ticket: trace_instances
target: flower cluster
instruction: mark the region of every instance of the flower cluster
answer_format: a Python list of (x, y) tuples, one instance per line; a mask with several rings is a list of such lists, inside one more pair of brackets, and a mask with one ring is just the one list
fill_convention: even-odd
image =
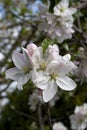
[(22, 86), (30, 80), (35, 84), (36, 88), (40, 89), (42, 93), (42, 95), (44, 102), (48, 102), (49, 101), (56, 95), (58, 88), (59, 87), (64, 90), (68, 91), (72, 90), (76, 87), (76, 83), (70, 78), (69, 78), (67, 74), (73, 69), (76, 67), (70, 60), (71, 58), (70, 54), (65, 55), (63, 56), (59, 55), (59, 49), (57, 45), (56, 44), (52, 45), (49, 45), (47, 49), (44, 51), (45, 50), (41, 47), (38, 47), (34, 44), (32, 43), (28, 45), (26, 49), (24, 48), (22, 48), (23, 53), (14, 52), (12, 58), (13, 61), (16, 67), (9, 69), (6, 72), (6, 77), (14, 80), (18, 81), (18, 88), (21, 89), (22, 89)]
[(53, 130), (67, 130), (67, 126), (66, 128), (62, 122), (57, 122), (53, 124)]
[(49, 12), (47, 8), (48, 7), (42, 6), (40, 6), (40, 17), (42, 20), (43, 21), (40, 27), (40, 30), (43, 26), (43, 28), (47, 33), (48, 31), (48, 35), (52, 37), (50, 38), (57, 38), (60, 43), (67, 39), (71, 39), (72, 37), (72, 33), (74, 33), (73, 26), (74, 19), (72, 15), (76, 12), (76, 9), (72, 7), (69, 8), (69, 0), (61, 0), (54, 8), (54, 12), (52, 13)]
[(74, 130), (85, 130), (83, 129), (87, 128), (87, 103), (86, 103), (81, 106), (76, 106), (74, 113), (74, 115), (73, 113), (70, 117), (71, 124), (71, 128)]

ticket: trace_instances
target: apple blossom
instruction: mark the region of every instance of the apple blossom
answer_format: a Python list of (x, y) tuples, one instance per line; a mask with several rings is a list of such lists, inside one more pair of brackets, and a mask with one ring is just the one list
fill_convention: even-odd
[(58, 85), (61, 89), (68, 91), (72, 90), (76, 87), (76, 83), (70, 78), (66, 75), (74, 68), (75, 68), (75, 65), (70, 61), (71, 57), (69, 54), (68, 54), (64, 56), (59, 55), (59, 50), (58, 46), (54, 44), (55, 45), (49, 45), (45, 52), (44, 52), (42, 47), (37, 47), (37, 46), (33, 44), (29, 44), (31, 45), (28, 45), (27, 49), (22, 48), (24, 54), (15, 52), (12, 57), (12, 59), (16, 67), (9, 69), (6, 72), (6, 77), (14, 80), (18, 81), (18, 88), (22, 89), (22, 87), (27, 81), (31, 79), (37, 88), (39, 88), (42, 92), (43, 100), (46, 102), (50, 101), (56, 94), (58, 89)]
[(40, 21), (42, 18), (42, 24), (41, 22), (39, 29), (40, 27), (40, 31), (42, 29), (49, 34), (47, 34), (50, 38), (54, 39), (55, 38), (57, 39), (59, 43), (61, 43), (65, 40), (67, 39), (71, 39), (72, 37), (73, 32), (74, 34), (73, 25), (74, 19), (72, 15), (76, 12), (76, 8), (70, 7), (69, 9), (68, 5), (69, 7), (69, 0), (61, 0), (58, 4), (54, 6), (54, 12), (52, 13), (50, 13), (48, 8), (45, 6), (39, 6), (40, 12)]
[[(54, 49), (54, 47), (53, 47), (53, 51), (51, 50), (55, 56), (57, 58), (50, 57), (50, 52), (48, 56), (49, 57), (45, 57), (45, 55), (43, 55), (43, 53), (42, 48), (38, 48), (38, 50), (34, 54), (32, 58), (32, 60), (35, 66), (37, 66), (34, 68), (36, 68), (34, 72), (33, 78), (33, 82), (36, 86), (42, 90), (43, 100), (46, 102), (50, 101), (55, 95), (57, 93), (58, 87), (58, 85), (61, 89), (69, 91), (74, 89), (76, 87), (76, 83), (70, 78), (66, 75), (76, 66), (70, 61), (71, 56), (68, 54), (64, 56), (63, 57), (59, 55), (59, 52), (56, 53), (56, 50), (58, 51), (58, 47), (57, 49)], [(47, 47), (50, 48), (50, 46)], [(51, 55), (52, 57), (52, 52)], [(47, 50), (46, 52), (48, 52)], [(51, 48), (52, 50), (52, 47)]]
[(21, 89), (22, 89), (22, 86), (30, 79), (32, 74), (31, 75), (32, 71), (31, 71), (33, 67), (33, 64), (30, 56), (29, 55), (27, 50), (23, 48), (22, 47), (23, 53), (22, 55), (22, 53), (14, 52), (14, 55), (13, 53), (12, 59), (16, 67), (11, 68), (6, 71), (6, 78), (11, 78), (9, 79), (16, 80), (18, 83), (18, 88)]
[(63, 17), (68, 16), (69, 16), (75, 13), (76, 11), (76, 9), (72, 7), (68, 8), (69, 4), (69, 0), (61, 0), (54, 8), (54, 14), (58, 16), (63, 16), (61, 17), (65, 16)]
[(62, 122), (55, 122), (53, 125), (53, 130), (67, 130), (67, 126), (66, 128)]
[(87, 128), (87, 103), (85, 103), (81, 106), (76, 106), (74, 113), (75, 114), (70, 115), (71, 128), (74, 130), (85, 130), (83, 129)]
[[(48, 46), (48, 48), (44, 54), (43, 49), (42, 47), (38, 47), (32, 56), (32, 61), (34, 65), (34, 69), (35, 68), (39, 70), (45, 70), (50, 61), (54, 60), (54, 56), (53, 56), (55, 52), (58, 56), (58, 52), (55, 51), (53, 50), (56, 50), (55, 47), (51, 49), (49, 48), (52, 46)], [(57, 50), (58, 51), (58, 49), (56, 45), (53, 46), (56, 46)], [(53, 52), (54, 53), (51, 52), (52, 50)]]

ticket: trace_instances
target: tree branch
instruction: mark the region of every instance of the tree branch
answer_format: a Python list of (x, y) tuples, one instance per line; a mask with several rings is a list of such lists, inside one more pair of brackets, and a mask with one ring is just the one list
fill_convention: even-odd
[(39, 102), (38, 109), (38, 114), (39, 122), (41, 130), (44, 130), (44, 126), (42, 116), (41, 108), (41, 104)]

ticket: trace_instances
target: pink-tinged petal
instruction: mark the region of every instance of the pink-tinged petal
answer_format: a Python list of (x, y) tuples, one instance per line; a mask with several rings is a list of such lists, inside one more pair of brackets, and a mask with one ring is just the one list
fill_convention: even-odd
[(58, 88), (54, 80), (50, 80), (49, 83), (48, 87), (44, 90), (42, 91), (43, 97), (44, 102), (48, 102), (56, 95)]
[(42, 60), (43, 56), (43, 51), (42, 47), (38, 47), (35, 51), (32, 56), (32, 60), (34, 64), (34, 65), (38, 66), (38, 63), (39, 65)]
[(37, 48), (37, 46), (33, 43), (29, 43), (31, 44), (27, 45), (27, 48), (26, 48), (30, 56), (32, 56), (34, 52)]
[(15, 52), (14, 54), (13, 52), (12, 59), (16, 67), (21, 70), (22, 68), (26, 66), (26, 62), (24, 56), (25, 55), (17, 52)]
[(59, 78), (56, 79), (56, 81), (57, 85), (62, 89), (68, 91), (75, 89), (77, 85), (76, 84), (72, 79), (66, 76), (63, 77)]
[(6, 78), (11, 78), (9, 79), (17, 80), (18, 76), (17, 78), (17, 75), (21, 75), (22, 73), (20, 70), (15, 67), (10, 69), (9, 69), (5, 72), (6, 76)]
[(34, 75), (33, 82), (38, 88), (39, 88), (43, 90), (47, 88), (45, 87), (48, 87), (48, 80), (51, 78), (44, 73), (45, 72), (40, 71), (38, 72), (37, 73), (35, 77)]
[(48, 46), (48, 50), (47, 48), (45, 55), (46, 53), (45, 57), (47, 60), (47, 64), (50, 64), (48, 63), (54, 60), (58, 60), (57, 59), (59, 56), (59, 49), (57, 45), (55, 43), (53, 46), (51, 45)]
[(64, 76), (64, 75), (69, 73), (71, 70), (75, 68), (75, 64), (74, 66), (73, 62), (66, 63), (63, 61), (52, 61), (51, 63), (50, 61), (50, 65), (49, 63), (46, 70), (47, 72), (52, 74), (53, 73), (57, 74), (59, 77)]
[(48, 51), (51, 53), (57, 52), (55, 53), (59, 54), (59, 49), (57, 45), (55, 43), (53, 46), (51, 45), (48, 46)]
[(33, 68), (33, 63), (31, 57), (28, 53), (28, 51), (24, 48), (22, 46), (22, 50), (24, 55), (25, 63), (26, 63), (25, 66), (29, 68)]

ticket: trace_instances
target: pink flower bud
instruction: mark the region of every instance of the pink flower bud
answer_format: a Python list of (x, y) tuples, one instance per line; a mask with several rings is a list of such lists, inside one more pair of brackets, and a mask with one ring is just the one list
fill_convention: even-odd
[(32, 56), (34, 52), (37, 48), (37, 46), (33, 43), (29, 43), (31, 44), (27, 45), (27, 50), (30, 56)]

